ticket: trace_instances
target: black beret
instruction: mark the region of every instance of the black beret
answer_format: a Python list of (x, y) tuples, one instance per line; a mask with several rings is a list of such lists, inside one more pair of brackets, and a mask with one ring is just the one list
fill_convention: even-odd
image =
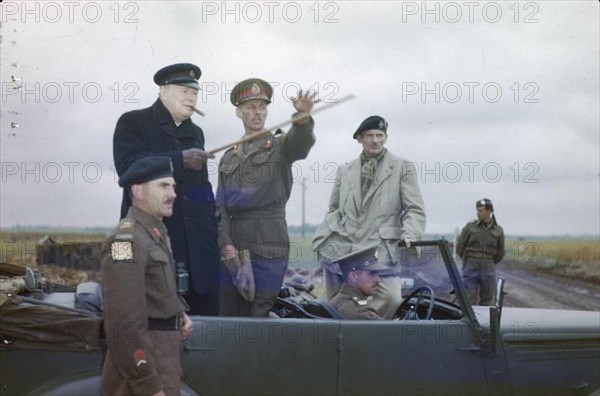
[(379, 130), (383, 132), (387, 135), (387, 130), (388, 124), (386, 120), (382, 117), (376, 115), (372, 115), (374, 116), (367, 117), (360, 125), (356, 131), (353, 135), (353, 139), (357, 139), (358, 135), (362, 134), (362, 132), (369, 130)]
[(185, 86), (199, 90), (200, 87), (198, 81), (201, 75), (201, 71), (199, 67), (195, 65), (187, 63), (180, 63), (167, 66), (156, 72), (154, 76), (154, 82), (160, 86), (171, 84)]
[(249, 100), (256, 99), (264, 100), (268, 103), (271, 103), (273, 92), (272, 86), (264, 80), (257, 78), (251, 78), (238, 83), (233, 89), (230, 95), (230, 101), (235, 107), (242, 103)]
[(383, 264), (378, 262), (377, 257), (377, 249), (374, 247), (355, 252), (340, 258), (336, 260), (341, 270), (344, 275), (352, 271), (362, 270), (371, 271), (381, 271), (386, 270), (389, 268)]
[(477, 201), (476, 203), (476, 207), (484, 206), (487, 210), (489, 210), (493, 211), (493, 206), (491, 200), (487, 199), (488, 198), (484, 198), (482, 199)]
[(173, 177), (173, 169), (170, 157), (164, 156), (147, 156), (137, 160), (129, 166), (119, 179), (119, 186), (123, 187), (135, 184), (142, 184), (157, 179), (165, 177)]

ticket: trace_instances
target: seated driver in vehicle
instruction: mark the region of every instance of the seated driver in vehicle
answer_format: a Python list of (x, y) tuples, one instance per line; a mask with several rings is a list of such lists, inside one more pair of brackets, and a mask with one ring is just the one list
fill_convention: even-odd
[(380, 281), (379, 272), (387, 270), (387, 267), (377, 261), (376, 253), (377, 249), (375, 247), (356, 252), (339, 259), (338, 263), (343, 274), (344, 281), (339, 290), (329, 302), (347, 319), (355, 319), (378, 320), (382, 319), (371, 305), (367, 304), (368, 298), (374, 294), (376, 288)]

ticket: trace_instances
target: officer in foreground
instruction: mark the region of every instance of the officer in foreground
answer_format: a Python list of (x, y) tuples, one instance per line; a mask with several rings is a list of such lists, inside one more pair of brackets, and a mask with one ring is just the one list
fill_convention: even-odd
[(357, 252), (338, 259), (339, 266), (343, 274), (344, 280), (339, 290), (329, 302), (347, 319), (361, 319), (374, 320), (383, 319), (377, 312), (373, 305), (368, 303), (368, 298), (373, 295), (380, 281), (379, 273), (388, 269), (388, 266), (382, 264), (377, 261), (377, 248), (372, 248)]
[(287, 134), (278, 129), (274, 134), (264, 128), (273, 92), (271, 85), (257, 77), (239, 82), (231, 92), (230, 101), (236, 108), (236, 115), (242, 122), (244, 129), (244, 138), (260, 136), (253, 140), (238, 145), (224, 153), (219, 165), (219, 177), (217, 193), (217, 203), (221, 216), (219, 224), (219, 243), (223, 260), (220, 306), (220, 316), (243, 316), (266, 317), (274, 303), (282, 285), (289, 258), (289, 239), (285, 217), (285, 207), (290, 195), (293, 183), (292, 162), (306, 158), (315, 141), (313, 120), (310, 116), (316, 94), (300, 94), (291, 100), (297, 113), (292, 116), (292, 126)]
[[(173, 215), (164, 220), (173, 244), (172, 248), (175, 259), (185, 264), (190, 276), (190, 286), (185, 298), (190, 307), (190, 314), (217, 316), (219, 311), (218, 302), (220, 256), (217, 241), (217, 222), (214, 196), (208, 176), (206, 161), (213, 155), (204, 151), (205, 138), (202, 129), (191, 120), (197, 100), (201, 71), (198, 66), (187, 63), (165, 66), (154, 74), (154, 81), (159, 87), (159, 97), (151, 107), (127, 112), (120, 117), (115, 128), (113, 147), (114, 164), (120, 178), (131, 164), (140, 158), (152, 155), (169, 156), (172, 162), (177, 196), (173, 205)], [(130, 196), (124, 191), (121, 210), (121, 219), (125, 216), (131, 204)]]
[(488, 306), (493, 304), (496, 290), (496, 282), (495, 265), (503, 259), (505, 253), (503, 229), (497, 223), (493, 211), (493, 206), (491, 200), (484, 198), (476, 202), (477, 220), (469, 223), (464, 227), (457, 243), (456, 251), (463, 261), (463, 278), (468, 297), (472, 305), (483, 305)]
[(182, 370), (180, 362), (180, 343), (192, 333), (192, 322), (185, 312), (189, 307), (177, 292), (175, 266), (167, 230), (161, 219), (172, 215), (175, 196), (172, 164), (169, 157), (159, 156), (149, 156), (134, 162), (120, 178), (119, 183), (131, 198), (132, 205), (127, 214), (109, 235), (104, 244), (101, 255), (103, 275), (104, 323), (108, 347), (102, 374), (102, 390), (105, 395), (179, 395)]

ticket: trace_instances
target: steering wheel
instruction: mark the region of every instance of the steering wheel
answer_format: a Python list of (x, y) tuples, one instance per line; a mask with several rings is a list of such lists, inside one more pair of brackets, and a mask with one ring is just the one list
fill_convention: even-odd
[[(417, 310), (424, 296), (425, 292), (428, 292), (430, 296), (430, 300), (426, 316), (422, 320), (430, 320), (432, 315), (435, 304), (435, 294), (432, 288), (425, 285), (424, 287), (420, 287), (412, 291), (403, 301), (398, 308), (394, 317), (394, 319), (407, 320), (420, 320), (422, 319), (418, 317)], [(410, 300), (418, 296), (417, 303), (410, 307)], [(401, 315), (404, 310), (405, 312)]]

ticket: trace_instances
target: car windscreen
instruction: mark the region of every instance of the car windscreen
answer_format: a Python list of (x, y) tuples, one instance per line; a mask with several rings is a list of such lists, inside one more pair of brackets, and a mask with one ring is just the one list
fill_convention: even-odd
[(454, 289), (446, 268), (442, 255), (438, 246), (424, 246), (407, 248), (400, 245), (400, 255), (402, 287), (402, 294), (406, 296), (414, 290), (426, 286), (432, 288), (435, 293), (435, 298), (444, 300), (456, 303), (455, 298)]

